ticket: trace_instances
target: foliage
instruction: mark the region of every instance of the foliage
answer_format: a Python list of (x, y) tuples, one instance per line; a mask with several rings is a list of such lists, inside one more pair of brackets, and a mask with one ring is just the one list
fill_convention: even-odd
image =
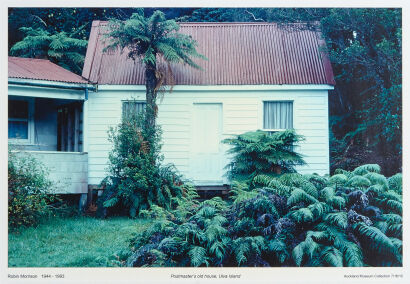
[(160, 152), (160, 130), (158, 126), (156, 129), (146, 129), (144, 122), (145, 113), (139, 114), (135, 114), (124, 117), (122, 122), (117, 127), (110, 130), (109, 135), (110, 142), (113, 142), (113, 149), (109, 155), (109, 174), (102, 183), (105, 188), (104, 193), (98, 201), (100, 217), (108, 215), (107, 209), (111, 208), (114, 213), (116, 209), (128, 211), (129, 216), (136, 217), (140, 210), (145, 210), (155, 205), (168, 209), (172, 208), (177, 202), (176, 197), (181, 197), (186, 187), (183, 184), (180, 176), (173, 165), (161, 165), (163, 158)]
[(266, 174), (271, 175), (284, 173), (295, 172), (294, 166), (305, 164), (301, 155), (294, 151), (294, 145), (304, 138), (297, 134), (292, 130), (287, 130), (270, 134), (263, 131), (249, 132), (239, 135), (233, 138), (226, 139), (222, 142), (233, 146), (227, 152), (233, 155), (233, 160), (227, 167), (229, 170), (229, 179), (244, 180), (262, 174)]
[(157, 60), (160, 56), (165, 62), (172, 63), (182, 63), (198, 69), (200, 68), (191, 57), (202, 58), (206, 58), (197, 52), (197, 43), (189, 36), (178, 32), (179, 26), (175, 20), (167, 20), (164, 13), (159, 10), (155, 11), (150, 17), (144, 17), (144, 9), (139, 9), (137, 13), (133, 13), (130, 18), (124, 21), (116, 19), (109, 20), (107, 36), (108, 44), (106, 50), (119, 49), (122, 51), (127, 49), (127, 55), (134, 60), (141, 60), (145, 67), (146, 95), (147, 106), (146, 127), (155, 127), (155, 121), (157, 109), (156, 100), (158, 91), (163, 84), (166, 75), (160, 71), (157, 65)]
[(8, 224), (10, 228), (16, 228), (37, 225), (41, 219), (49, 215), (54, 212), (53, 203), (60, 201), (55, 195), (51, 194), (53, 185), (48, 178), (48, 171), (42, 163), (27, 153), (18, 153), (9, 151), (8, 170)]
[(35, 58), (47, 58), (61, 66), (76, 73), (81, 73), (85, 52), (87, 45), (87, 40), (78, 39), (73, 37), (65, 32), (59, 32), (51, 33), (41, 28), (23, 27), (19, 30), (25, 34), (24, 39), (13, 45), (10, 50), (11, 55), (22, 57)]
[[(179, 207), (164, 214), (155, 215), (159, 217), (148, 229), (134, 238), (131, 244), (131, 254), (127, 261), (127, 266), (320, 266), (402, 266), (402, 225), (401, 208), (402, 200), (401, 175), (399, 174), (387, 179), (378, 173), (382, 169), (377, 165), (364, 165), (351, 172), (340, 170), (333, 176), (328, 178), (315, 175), (304, 175), (293, 173), (286, 173), (278, 177), (263, 175), (254, 177), (256, 188), (250, 189), (248, 184), (236, 182), (233, 189), (232, 203), (228, 203), (217, 197), (203, 202), (191, 202), (189, 207)], [(369, 182), (351, 182), (365, 179)]]

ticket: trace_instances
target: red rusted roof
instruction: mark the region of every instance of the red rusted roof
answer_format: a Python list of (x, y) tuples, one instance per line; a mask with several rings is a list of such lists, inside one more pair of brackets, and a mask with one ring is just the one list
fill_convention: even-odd
[(80, 76), (69, 71), (53, 63), (48, 60), (42, 59), (25, 58), (15, 57), (8, 57), (8, 77), (11, 78), (29, 79), (42, 80), (63, 82), (72, 83), (89, 83)]
[[(326, 51), (326, 45), (319, 32), (306, 29), (295, 28), (295, 25), (284, 28), (272, 23), (181, 23), (180, 32), (190, 35), (198, 42), (197, 50), (208, 58), (208, 60), (195, 60), (204, 70), (198, 70), (182, 64), (172, 65), (172, 71), (176, 85), (231, 85), (288, 84), (335, 84), (333, 73)], [(94, 83), (103, 84), (144, 85), (144, 73), (142, 63), (129, 59), (125, 51), (103, 52), (107, 22), (93, 21), (84, 67), (82, 76)]]

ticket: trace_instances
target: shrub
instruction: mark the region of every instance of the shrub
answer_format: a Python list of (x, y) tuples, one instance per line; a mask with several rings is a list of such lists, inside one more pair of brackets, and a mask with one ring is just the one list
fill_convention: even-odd
[(52, 184), (48, 178), (48, 171), (43, 164), (27, 153), (17, 153), (9, 151), (8, 170), (8, 223), (10, 228), (14, 228), (22, 226), (29, 226), (36, 225), (44, 217), (52, 213), (53, 209), (52, 203), (60, 200), (54, 195), (50, 194), (52, 191)]
[[(287, 173), (277, 177), (261, 175), (252, 178), (256, 188), (250, 189), (249, 184), (236, 182), (233, 191), (233, 202), (229, 204), (217, 197), (200, 203), (191, 198), (186, 201), (187, 206), (182, 207), (183, 203), (174, 210), (166, 211), (157, 207), (144, 213), (158, 218), (150, 228), (135, 237), (131, 244), (132, 250), (127, 262), (127, 266), (402, 266), (402, 190), (400, 173), (388, 179), (379, 174), (380, 169), (374, 165), (365, 165), (351, 172), (338, 170), (336, 176), (328, 178), (315, 175), (303, 175), (295, 173)], [(367, 182), (351, 182), (362, 179)]]
[(183, 190), (181, 177), (173, 165), (161, 165), (163, 158), (160, 152), (160, 127), (152, 128), (145, 127), (144, 113), (137, 115), (131, 115), (124, 117), (123, 121), (117, 127), (110, 130), (109, 135), (110, 140), (113, 144), (113, 149), (109, 155), (109, 175), (102, 183), (105, 188), (103, 195), (98, 201), (99, 215), (104, 217), (108, 215), (107, 209), (111, 209), (113, 213), (115, 209), (122, 210), (126, 210), (130, 217), (136, 217), (140, 210), (144, 210), (148, 209), (153, 205), (157, 205), (169, 209), (175, 204), (175, 198), (182, 196)]
[(278, 175), (284, 173), (295, 172), (295, 166), (305, 164), (302, 156), (294, 151), (294, 145), (299, 141), (303, 140), (303, 136), (298, 135), (292, 130), (280, 131), (282, 132), (268, 133), (263, 131), (249, 132), (239, 135), (233, 138), (226, 139), (222, 142), (233, 146), (227, 153), (233, 154), (233, 160), (227, 167), (229, 180), (246, 180), (260, 174)]

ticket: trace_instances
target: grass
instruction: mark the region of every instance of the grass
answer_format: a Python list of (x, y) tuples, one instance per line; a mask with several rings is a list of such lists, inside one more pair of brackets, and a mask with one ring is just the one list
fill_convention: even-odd
[(131, 219), (123, 217), (115, 217), (104, 220), (90, 217), (73, 217), (71, 218), (55, 218), (34, 228), (23, 228), (15, 232), (9, 232), (8, 253), (8, 261), (9, 267), (102, 267), (115, 265), (116, 253), (127, 248), (131, 237), (135, 234), (147, 228), (151, 220), (145, 219)]

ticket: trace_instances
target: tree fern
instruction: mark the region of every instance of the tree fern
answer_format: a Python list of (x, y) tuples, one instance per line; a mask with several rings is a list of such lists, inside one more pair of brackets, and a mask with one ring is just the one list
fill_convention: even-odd
[(10, 49), (10, 53), (16, 56), (30, 58), (42, 58), (47, 59), (75, 73), (80, 74), (82, 70), (82, 66), (84, 61), (84, 55), (88, 42), (82, 39), (78, 39), (71, 35), (64, 32), (57, 32), (53, 34), (41, 28), (22, 27), (20, 30), (25, 36), (22, 41), (18, 42)]
[(247, 177), (248, 181), (261, 174), (275, 174), (295, 171), (295, 166), (305, 164), (301, 155), (295, 152), (290, 150), (292, 145), (302, 140), (302, 136), (297, 135), (294, 131), (290, 130), (276, 133), (269, 135), (265, 131), (248, 132), (222, 141), (231, 146), (227, 153), (234, 155), (232, 162), (226, 167), (229, 169), (228, 176), (232, 180), (236, 179), (241, 176)]

